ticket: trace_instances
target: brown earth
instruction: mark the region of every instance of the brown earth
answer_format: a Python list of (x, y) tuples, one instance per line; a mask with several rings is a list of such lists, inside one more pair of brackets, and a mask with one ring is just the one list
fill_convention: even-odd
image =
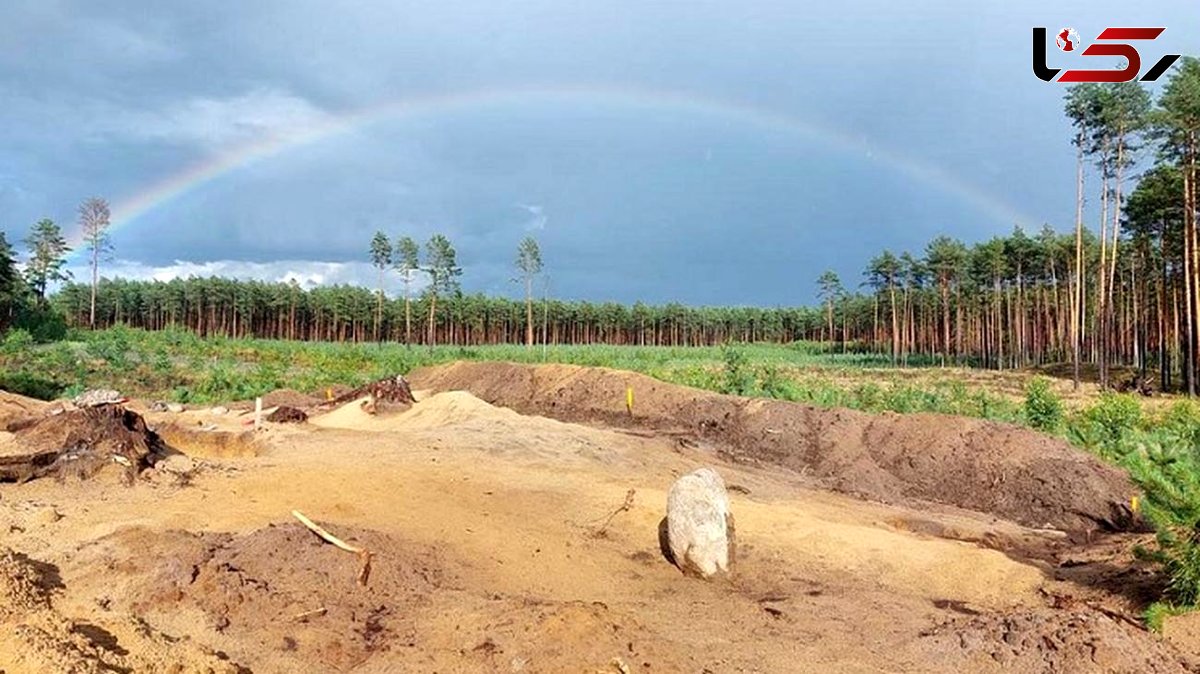
[(1186, 671), (1187, 660), (1164, 642), (1148, 643), (1141, 627), (1095, 610), (1056, 611), (1052, 609), (1037, 609), (1010, 613), (956, 618), (936, 627), (927, 633), (923, 647), (929, 650), (929, 657), (936, 657), (960, 671), (1075, 672), (1135, 672), (1147, 674)]
[[(905, 496), (888, 505), (827, 491), (828, 479), (767, 463), (725, 459), (715, 438), (682, 428), (582, 426), (493, 406), (465, 392), (419, 393), (411, 410), (369, 414), (355, 401), (302, 425), (277, 425), (249, 434), (235, 415), (147, 413), (147, 420), (197, 468), (189, 481), (158, 480), (153, 469), (129, 487), (114, 479), (39, 480), (1, 488), (0, 530), (11, 553), (0, 554), (0, 613), (0, 671), (10, 674), (129, 671), (244, 672), (710, 672), (1200, 671), (1194, 631), (1176, 628), (1170, 641), (1141, 629), (1137, 615), (1161, 588), (1161, 578), (1131, 553), (1145, 535), (1100, 532), (1088, 543), (1001, 517)], [(658, 529), (672, 480), (700, 465), (714, 465), (727, 482), (738, 525), (738, 558), (732, 580), (711, 583), (685, 577), (659, 552)], [(376, 552), (369, 584), (357, 585), (358, 557), (319, 540), (290, 517), (297, 508), (339, 537)], [(640, 388), (634, 412), (646, 413)], [(632, 489), (632, 507), (620, 509)]]
[[(607, 425), (644, 428), (714, 445), (724, 455), (741, 463), (782, 466), (819, 478), (824, 486), (853, 495), (889, 503), (937, 502), (990, 513), (1030, 526), (1059, 528), (1074, 534), (1143, 528), (1129, 508), (1134, 491), (1123, 472), (1054, 439), (1014, 425), (943, 415), (874, 415), (841, 409), (824, 409), (790, 402), (740, 398), (669, 384), (630, 372), (575, 366), (460, 362), (416, 370), (410, 377), (416, 386), (437, 391), (464, 389), (484, 400), (528, 414), (539, 414), (566, 421), (599, 422)], [(627, 409), (627, 390), (633, 390), (633, 414)]]
[(277, 423), (303, 423), (308, 419), (307, 414), (302, 410), (294, 407), (284, 406), (278, 406), (272, 411), (264, 416), (266, 421)]

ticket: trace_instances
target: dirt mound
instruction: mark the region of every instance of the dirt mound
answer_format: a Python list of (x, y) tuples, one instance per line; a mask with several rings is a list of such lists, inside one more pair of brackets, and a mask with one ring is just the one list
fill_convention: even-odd
[[(581, 366), (461, 362), (414, 371), (410, 377), (415, 386), (436, 391), (465, 390), (490, 403), (566, 421), (642, 427), (685, 434), (713, 443), (732, 460), (785, 466), (822, 479), (832, 489), (884, 502), (932, 501), (990, 513), (1030, 526), (1050, 526), (1076, 533), (1098, 530), (1130, 530), (1144, 527), (1128, 506), (1135, 491), (1123, 472), (1071, 447), (1066, 443), (1017, 426), (944, 415), (872, 415), (844, 409), (823, 409), (785, 401), (745, 399), (669, 384), (635, 373)], [(634, 395), (632, 415), (627, 407), (626, 391), (632, 387)]]
[(367, 413), (365, 406), (370, 402), (368, 397), (363, 398), (344, 404), (328, 412), (310, 417), (309, 422), (314, 426), (326, 428), (335, 428), (353, 430), (365, 430), (372, 429), (378, 422), (381, 417)]
[(276, 423), (304, 423), (307, 419), (307, 414), (299, 408), (284, 405), (277, 407), (265, 417), (266, 421)]
[(313, 407), (323, 402), (322, 398), (305, 394), (291, 389), (277, 389), (262, 396), (264, 408), (279, 407), (288, 407), (302, 409)]
[(441, 428), (469, 421), (495, 421), (499, 419), (518, 419), (518, 415), (511, 410), (497, 408), (463, 391), (448, 391), (426, 399), (409, 407), (393, 410), (381, 410), (377, 408), (372, 415), (371, 399), (367, 397), (357, 399), (325, 414), (312, 418), (313, 425), (328, 428), (341, 428), (350, 431), (425, 431), (432, 428)]
[(423, 430), (441, 428), (476, 422), (510, 422), (521, 417), (510, 409), (500, 408), (487, 403), (464, 391), (447, 391), (430, 397), (416, 405), (409, 411), (396, 417), (396, 426), (411, 430)]
[(129, 617), (108, 623), (108, 627), (64, 616), (50, 602), (50, 591), (64, 589), (57, 567), (5, 548), (0, 550), (0, 670), (20, 674), (24, 672), (59, 672), (85, 674), (108, 672), (167, 671), (183, 674), (236, 674), (243, 670), (223, 656), (183, 639), (163, 635), (137, 619)]
[(157, 434), (148, 428), (142, 416), (120, 405), (104, 404), (99, 406), (70, 409), (54, 414), (39, 414), (11, 422), (8, 427), (13, 432), (0, 456), (0, 480), (22, 481), (47, 475), (90, 477), (103, 468), (115, 464), (126, 472), (127, 479), (131, 480), (143, 469), (150, 466), (165, 448)]
[(11, 667), (12, 674), (51, 672), (71, 674), (104, 674), (114, 672), (170, 672), (180, 674), (241, 674), (249, 671), (230, 661), (228, 657), (200, 646), (186, 638), (178, 638), (160, 633), (134, 617), (108, 628), (93, 623), (68, 619), (53, 613), (48, 613), (9, 629), (0, 637), (0, 665)]
[(372, 531), (342, 526), (329, 526), (340, 538), (376, 553), (369, 585), (362, 587), (355, 582), (361, 566), (357, 557), (325, 543), (297, 522), (263, 528), (243, 536), (224, 534), (194, 534), (178, 531), (155, 533), (139, 529), (119, 531), (94, 563), (118, 564), (132, 580), (123, 596), (133, 614), (167, 619), (198, 613), (205, 629), (232, 654), (253, 662), (256, 653), (283, 651), (306, 662), (321, 663), (319, 669), (346, 669), (361, 664), (377, 652), (393, 649), (411, 642), (416, 627), (414, 613), (429, 602), (431, 595), (448, 582), (442, 559), (438, 551)]
[(47, 565), (36, 562), (28, 557), (6, 548), (0, 548), (0, 621), (49, 607), (49, 593), (54, 584)]
[(1100, 612), (1087, 609), (1067, 611), (1040, 609), (1004, 615), (982, 615), (958, 620), (941, 625), (926, 633), (920, 646), (933, 656), (960, 671), (1088, 672), (1095, 671), (1112, 672), (1179, 673), (1191, 671), (1179, 654), (1144, 629)]
[(394, 431), (398, 430), (419, 431), (448, 427), (472, 421), (485, 423), (503, 420), (520, 419), (519, 415), (511, 410), (499, 408), (482, 401), (468, 393), (459, 391), (452, 391), (432, 396), (412, 406), (390, 412), (377, 410), (375, 414), (370, 412), (370, 399), (366, 397), (347, 403), (325, 414), (312, 418), (312, 424), (323, 427), (355, 430)]

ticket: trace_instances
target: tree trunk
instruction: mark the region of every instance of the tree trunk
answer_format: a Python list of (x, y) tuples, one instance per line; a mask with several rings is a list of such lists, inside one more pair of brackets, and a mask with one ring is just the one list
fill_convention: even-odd
[(431, 298), (429, 319), (428, 326), (428, 335), (427, 342), (430, 347), (434, 346), (436, 342), (435, 322), (435, 318), (437, 299), (437, 293), (431, 290)]
[(527, 348), (532, 348), (534, 341), (533, 313), (532, 306), (532, 277), (528, 276), (525, 278), (526, 284), (526, 344)]
[(93, 241), (93, 246), (91, 262), (92, 279), (90, 301), (89, 327), (95, 329), (96, 300), (98, 281), (98, 273), (99, 241)]

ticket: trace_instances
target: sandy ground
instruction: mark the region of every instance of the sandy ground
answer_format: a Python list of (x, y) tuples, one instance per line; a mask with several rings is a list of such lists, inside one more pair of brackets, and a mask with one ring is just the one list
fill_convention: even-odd
[[(1187, 671), (1189, 639), (1176, 648), (1127, 621), (1138, 600), (1113, 591), (1104, 582), (1147, 570), (1113, 569), (1113, 558), (1127, 559), (1134, 537), (1110, 537), (1095, 558), (1063, 564), (1061, 536), (951, 507), (906, 508), (871, 503), (816, 489), (797, 472), (728, 464), (714, 454), (664, 437), (570, 424), (496, 408), (460, 391), (428, 396), (408, 411), (370, 417), (353, 404), (301, 426), (275, 426), (253, 435), (232, 415), (147, 413), (147, 420), (196, 463), (183, 477), (156, 471), (128, 487), (106, 472), (88, 481), (43, 479), (0, 486), (0, 548), (10, 548), (16, 575), (32, 576), (38, 588), (6, 590), (29, 600), (0, 616), (0, 671), (9, 674), (44, 671), (685, 672)], [(673, 479), (701, 465), (715, 466), (730, 486), (740, 545), (735, 574), (730, 581), (708, 582), (683, 577), (660, 553), (658, 530)], [(294, 509), (377, 552), (369, 585), (357, 586), (358, 559), (310, 536), (288, 514)], [(603, 523), (634, 489), (633, 508)]]

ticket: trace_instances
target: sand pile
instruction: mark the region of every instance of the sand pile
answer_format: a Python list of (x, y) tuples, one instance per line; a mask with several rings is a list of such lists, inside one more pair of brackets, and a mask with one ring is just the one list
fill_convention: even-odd
[(492, 454), (532, 460), (562, 462), (582, 461), (611, 463), (617, 460), (622, 451), (603, 436), (602, 432), (537, 416), (525, 416), (506, 408), (493, 406), (464, 391), (448, 391), (426, 396), (405, 411), (369, 413), (365, 408), (367, 398), (352, 402), (323, 415), (310, 418), (311, 425), (325, 428), (395, 434), (419, 445), (430, 443), (436, 446), (463, 443), (485, 447)]
[[(1145, 527), (1128, 507), (1135, 490), (1123, 472), (1056, 439), (1012, 425), (944, 415), (874, 415), (843, 409), (825, 409), (784, 401), (743, 399), (669, 384), (635, 373), (579, 366), (460, 362), (417, 370), (410, 376), (415, 386), (436, 391), (465, 390), (492, 404), (565, 421), (641, 427), (691, 435), (716, 445), (727, 457), (741, 462), (784, 466), (820, 478), (830, 488), (875, 500), (894, 503), (937, 502), (994, 514), (1032, 527), (1050, 526), (1072, 532), (1139, 529)], [(634, 389), (633, 417), (626, 408), (626, 388)]]
[(495, 407), (464, 391), (450, 391), (434, 395), (417, 403), (406, 410), (371, 414), (368, 410), (370, 400), (365, 397), (345, 404), (325, 414), (311, 418), (311, 424), (321, 427), (352, 430), (401, 431), (415, 432), (468, 424), (489, 425), (520, 422), (524, 417), (511, 410)]

